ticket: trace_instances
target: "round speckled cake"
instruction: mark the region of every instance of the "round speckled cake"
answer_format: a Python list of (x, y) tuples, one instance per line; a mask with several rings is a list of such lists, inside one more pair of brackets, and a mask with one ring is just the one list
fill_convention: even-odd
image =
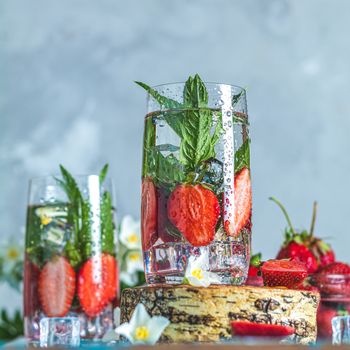
[(317, 292), (277, 288), (238, 286), (212, 286), (205, 288), (182, 285), (156, 285), (125, 289), (122, 294), (121, 303), (121, 322), (129, 321), (137, 304), (142, 303), (151, 315), (161, 315), (169, 319), (171, 323), (164, 332), (160, 340), (162, 342), (214, 342), (227, 338), (231, 338), (230, 320), (245, 320), (262, 323), (289, 325), (295, 328), (295, 334), (290, 336), (290, 340), (301, 344), (310, 344), (316, 341), (317, 332), (316, 319), (316, 314), (320, 298)]

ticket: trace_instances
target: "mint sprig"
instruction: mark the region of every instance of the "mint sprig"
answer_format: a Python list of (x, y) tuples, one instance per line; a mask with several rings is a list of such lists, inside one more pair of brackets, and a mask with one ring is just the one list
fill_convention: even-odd
[[(221, 110), (215, 111), (217, 117), (213, 119), (213, 110), (208, 107), (208, 92), (204, 83), (197, 73), (194, 77), (189, 77), (185, 84), (183, 94), (183, 103), (178, 102), (162, 95), (152, 88), (144, 83), (135, 82), (140, 86), (146, 90), (160, 105), (160, 110), (165, 110), (162, 115), (165, 121), (174, 131), (180, 138), (180, 146), (179, 159), (164, 157), (156, 148), (156, 127), (152, 116), (148, 117), (145, 122), (143, 176), (151, 176), (156, 182), (163, 183), (170, 183), (173, 181), (191, 181), (195, 177), (191, 176), (202, 163), (216, 157), (215, 146), (219, 139), (223, 131)], [(235, 154), (235, 172), (239, 171), (244, 167), (249, 167), (249, 140), (247, 140)], [(247, 123), (247, 120), (238, 113), (233, 113), (232, 122)], [(232, 97), (232, 106), (236, 105), (244, 94), (243, 90)], [(188, 176), (181, 175), (183, 173), (187, 174)]]
[[(65, 192), (68, 199), (68, 210), (67, 219), (72, 228), (72, 231), (69, 239), (66, 243), (65, 250), (65, 254), (73, 266), (77, 266), (84, 260), (88, 259), (92, 254), (92, 243), (91, 221), (91, 208), (88, 200), (85, 200), (74, 177), (60, 164), (62, 179), (55, 179)], [(113, 211), (111, 195), (108, 191), (104, 191), (102, 195), (100, 213), (101, 211), (101, 238), (102, 250), (107, 253), (114, 254), (114, 230)], [(108, 171), (108, 164), (106, 164), (100, 173), (99, 178), (101, 188)]]

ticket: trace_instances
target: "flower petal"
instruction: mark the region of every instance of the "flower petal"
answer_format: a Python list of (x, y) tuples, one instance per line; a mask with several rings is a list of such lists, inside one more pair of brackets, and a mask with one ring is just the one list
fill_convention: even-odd
[(191, 275), (186, 277), (190, 285), (194, 286), (203, 287), (208, 287), (210, 285), (210, 281), (208, 279), (204, 278), (200, 280), (195, 277)]
[(145, 307), (142, 303), (138, 303), (134, 311), (129, 324), (130, 324), (133, 333), (137, 327), (140, 326), (144, 326), (149, 322), (151, 318), (147, 311)]
[(170, 323), (168, 319), (164, 317), (160, 316), (153, 316), (147, 325), (148, 327), (151, 331), (151, 333), (149, 337), (146, 342), (146, 343), (150, 345), (154, 345), (159, 339), (165, 329)]
[(115, 332), (120, 335), (126, 338), (132, 343), (134, 342), (132, 328), (130, 324), (131, 323), (124, 323), (122, 324), (116, 328)]

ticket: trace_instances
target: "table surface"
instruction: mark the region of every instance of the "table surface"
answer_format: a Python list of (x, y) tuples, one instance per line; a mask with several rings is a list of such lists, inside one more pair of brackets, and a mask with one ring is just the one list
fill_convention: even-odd
[[(260, 342), (256, 339), (248, 339), (243, 343), (236, 342), (232, 343), (210, 344), (166, 344), (154, 345), (159, 350), (207, 350), (205, 349), (214, 350), (228, 350), (232, 349), (237, 350), (273, 350), (304, 349), (311, 348), (323, 350), (329, 349), (346, 350), (350, 350), (350, 345), (334, 346), (330, 344), (318, 344), (310, 346), (306, 346), (286, 344), (285, 345), (281, 344), (273, 343), (270, 341)], [(92, 342), (84, 342), (81, 344), (81, 348), (91, 348), (96, 350), (103, 349), (125, 349), (131, 347), (136, 349), (134, 350), (149, 350), (150, 346), (132, 346), (128, 343), (122, 342), (110, 344), (99, 342)], [(25, 338), (20, 338), (2, 345), (1, 348), (6, 349), (38, 349), (33, 347), (28, 347)], [(50, 349), (62, 350), (62, 348), (53, 348)]]

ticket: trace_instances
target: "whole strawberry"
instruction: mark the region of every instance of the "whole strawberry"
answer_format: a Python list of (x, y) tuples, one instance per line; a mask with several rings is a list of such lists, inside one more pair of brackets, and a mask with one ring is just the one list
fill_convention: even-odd
[(300, 232), (296, 231), (293, 226), (286, 210), (282, 204), (275, 198), (271, 197), (270, 199), (276, 203), (281, 209), (286, 218), (288, 225), (285, 231), (285, 240), (280, 250), (277, 255), (277, 259), (292, 259), (301, 261), (305, 264), (309, 273), (314, 273), (320, 268), (332, 263), (335, 261), (335, 255), (330, 245), (325, 242), (321, 239), (314, 236), (314, 231), (317, 209), (317, 202), (314, 202), (313, 208), (313, 212), (310, 230), (304, 230)]
[(323, 299), (332, 300), (346, 300), (348, 303), (350, 296), (350, 265), (342, 262), (334, 262), (320, 269), (317, 274), (312, 277), (312, 283), (320, 289), (321, 295)]

